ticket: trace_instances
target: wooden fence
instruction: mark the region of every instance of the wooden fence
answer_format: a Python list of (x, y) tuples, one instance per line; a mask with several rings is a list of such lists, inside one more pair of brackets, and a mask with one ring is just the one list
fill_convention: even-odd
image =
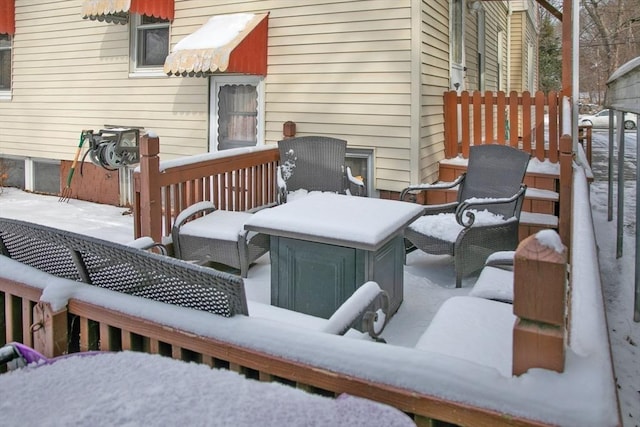
[[(434, 426), (440, 421), (461, 425), (490, 426), (504, 425), (515, 426), (540, 426), (545, 424), (537, 421), (451, 400), (357, 376), (316, 366), (305, 359), (292, 358), (257, 350), (235, 343), (199, 335), (191, 330), (178, 328), (141, 316), (137, 316), (77, 298), (70, 298), (65, 307), (54, 310), (49, 303), (41, 302), (42, 289), (0, 277), (0, 326), (4, 327), (4, 334), (0, 334), (0, 346), (7, 342), (17, 341), (34, 347), (48, 358), (81, 351), (138, 351), (170, 357), (175, 359), (205, 364), (215, 368), (229, 369), (252, 379), (263, 381), (275, 381), (313, 393), (331, 397), (347, 393), (393, 406), (410, 415), (418, 426)], [(514, 347), (514, 364), (516, 356), (523, 374), (531, 367), (543, 367), (562, 371), (564, 367), (564, 351), (549, 354), (548, 348), (534, 348), (539, 339), (530, 332), (531, 326), (523, 334), (523, 353), (518, 357)], [(528, 261), (523, 263), (525, 269), (536, 269), (549, 263), (548, 256), (540, 250), (523, 250)], [(566, 266), (555, 280), (547, 280), (546, 286), (565, 287)], [(554, 337), (561, 347), (566, 343), (566, 330)], [(565, 299), (554, 307), (563, 312)], [(538, 275), (523, 273), (530, 280), (536, 280)], [(535, 321), (535, 315), (528, 314), (529, 325)], [(543, 339), (548, 333), (543, 327), (539, 333)], [(522, 313), (534, 313), (534, 309), (525, 309)], [(121, 295), (121, 299), (138, 297)], [(375, 359), (376, 355), (368, 353), (368, 357)], [(336, 336), (340, 341), (350, 339)], [(170, 316), (164, 309), (162, 315)], [(529, 242), (538, 245), (533, 238)], [(340, 352), (338, 344), (334, 351)], [(534, 308), (543, 305), (531, 304)], [(229, 319), (219, 318), (223, 322)], [(539, 286), (528, 286), (535, 289)]]
[(187, 161), (165, 162), (161, 166), (159, 156), (159, 139), (143, 136), (140, 145), (141, 158), (140, 170), (134, 173), (134, 227), (135, 237), (150, 236), (156, 241), (161, 241), (162, 237), (170, 234), (174, 219), (182, 210), (194, 203), (205, 200), (213, 202), (217, 208), (224, 210), (243, 211), (273, 203), (276, 199), (276, 168), (279, 162), (279, 153), (276, 146), (259, 149), (235, 149), (208, 156), (194, 156)]
[(522, 149), (541, 161), (547, 158), (554, 163), (559, 160), (559, 139), (561, 132), (562, 114), (561, 99), (558, 93), (552, 91), (546, 94), (542, 92), (530, 93), (526, 91), (520, 94), (512, 92), (508, 95), (504, 92), (461, 92), (449, 91), (444, 94), (445, 152), (446, 158), (453, 158), (460, 154), (467, 159), (470, 146), (491, 143), (503, 144)]

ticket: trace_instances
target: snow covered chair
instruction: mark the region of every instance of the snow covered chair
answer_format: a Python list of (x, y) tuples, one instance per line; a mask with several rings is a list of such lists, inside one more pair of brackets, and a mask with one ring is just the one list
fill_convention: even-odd
[(347, 142), (341, 139), (319, 136), (304, 136), (285, 139), (278, 142), (278, 146), (280, 154), (280, 165), (278, 169), (278, 204), (285, 203), (287, 199), (287, 193), (299, 190), (333, 192), (343, 194), (347, 193), (358, 196), (366, 196), (366, 189), (362, 181), (352, 176), (349, 168), (345, 166), (346, 148)]
[(467, 171), (452, 183), (428, 185), (430, 184), (415, 185), (405, 188), (400, 195), (400, 200), (409, 200), (411, 194), (415, 201), (415, 193), (436, 189), (441, 190), (458, 186), (457, 201), (445, 204), (425, 206), (425, 215), (409, 225), (405, 231), (405, 238), (416, 248), (432, 254), (449, 255), (454, 257), (456, 276), (456, 287), (461, 287), (461, 278), (483, 267), (485, 261), (490, 254), (497, 251), (515, 250), (518, 244), (518, 232), (521, 210), (526, 188), (523, 182), (530, 157), (528, 153), (508, 146), (493, 144), (471, 146)]
[(175, 256), (180, 259), (194, 261), (202, 264), (210, 262), (226, 265), (239, 270), (242, 277), (247, 277), (250, 265), (269, 250), (270, 240), (268, 235), (260, 233), (250, 232), (244, 229), (245, 222), (251, 217), (252, 213), (247, 212), (227, 211), (216, 209), (213, 203), (206, 201), (193, 204), (181, 212), (175, 220), (171, 232)]
[(514, 259), (515, 251), (500, 251), (492, 254), (488, 257), (482, 270), (476, 282), (469, 293), (469, 296), (471, 296), (503, 302), (509, 303), (513, 303), (514, 293)]

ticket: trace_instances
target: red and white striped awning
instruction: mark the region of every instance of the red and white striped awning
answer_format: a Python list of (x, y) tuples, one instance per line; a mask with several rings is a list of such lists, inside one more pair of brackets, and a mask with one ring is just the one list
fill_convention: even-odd
[(133, 13), (165, 19), (172, 21), (174, 17), (174, 0), (84, 0), (82, 6), (82, 18), (94, 20), (124, 24), (128, 22), (129, 13)]
[(15, 0), (0, 0), (0, 34), (15, 35)]
[(236, 73), (256, 75), (266, 75), (267, 63), (268, 13), (259, 14), (239, 13), (238, 14), (220, 15), (211, 18), (200, 28), (177, 43), (165, 60), (164, 71), (167, 75), (190, 76), (204, 76), (216, 73)]

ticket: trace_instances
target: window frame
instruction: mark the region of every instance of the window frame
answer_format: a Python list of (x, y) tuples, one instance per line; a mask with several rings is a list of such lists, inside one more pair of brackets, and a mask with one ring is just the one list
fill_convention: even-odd
[(465, 20), (465, 16), (464, 12), (465, 8), (465, 0), (455, 0), (451, 2), (451, 28), (450, 35), (451, 39), (450, 58), (452, 63), (460, 65), (464, 65), (464, 44)]
[(450, 8), (449, 15), (450, 19), (449, 36), (449, 71), (450, 87), (458, 92), (466, 90), (466, 59), (465, 55), (466, 9), (466, 0), (454, 0), (450, 2)]
[(5, 35), (8, 37), (9, 45), (8, 47), (4, 47), (0, 46), (0, 51), (9, 51), (9, 88), (0, 88), (0, 99), (11, 99), (12, 92), (13, 86), (13, 36), (8, 34)]
[(139, 51), (142, 45), (139, 35), (140, 31), (163, 28), (167, 27), (167, 57), (170, 52), (171, 38), (171, 23), (168, 19), (164, 22), (151, 24), (142, 24), (141, 22), (144, 15), (134, 14), (130, 14), (129, 20), (130, 24), (130, 77), (167, 77), (163, 70), (164, 63), (159, 65), (148, 66), (138, 65)]
[(484, 7), (483, 7), (476, 11), (477, 17), (477, 40), (478, 62), (477, 66), (478, 68), (478, 90), (484, 92), (486, 88), (486, 17)]
[(505, 61), (506, 53), (506, 33), (503, 29), (499, 29), (497, 35), (497, 91), (507, 91), (506, 84), (506, 74), (507, 65)]
[(257, 115), (256, 120), (257, 124), (256, 133), (256, 146), (260, 146), (265, 144), (265, 97), (264, 78), (261, 76), (245, 75), (212, 75), (209, 80), (209, 131), (208, 152), (218, 152), (218, 131), (219, 109), (219, 90), (221, 86), (230, 85), (251, 85), (256, 86), (257, 94)]

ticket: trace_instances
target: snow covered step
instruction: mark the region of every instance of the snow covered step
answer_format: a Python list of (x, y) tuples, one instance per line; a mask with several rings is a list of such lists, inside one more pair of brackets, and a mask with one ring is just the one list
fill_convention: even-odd
[(531, 225), (540, 226), (546, 228), (551, 228), (558, 229), (558, 218), (556, 215), (548, 214), (535, 213), (523, 211), (522, 210), (520, 219), (520, 223), (524, 225)]
[(543, 200), (556, 202), (559, 200), (559, 196), (558, 192), (544, 189), (540, 189), (531, 187), (527, 187), (527, 189), (525, 193), (525, 197), (531, 199)]

